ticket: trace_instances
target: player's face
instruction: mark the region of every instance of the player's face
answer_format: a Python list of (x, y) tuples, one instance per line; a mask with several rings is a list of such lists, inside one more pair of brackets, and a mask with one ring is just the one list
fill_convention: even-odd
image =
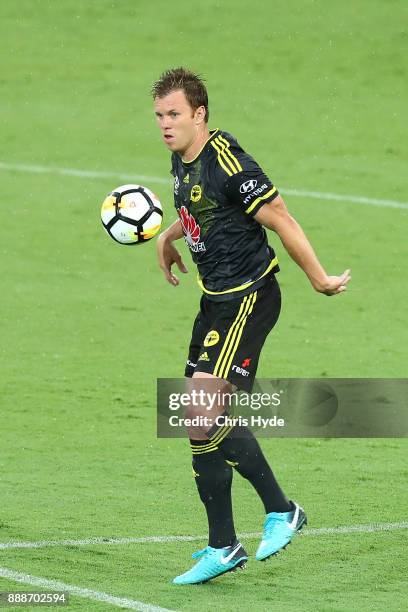
[(203, 106), (194, 111), (187, 100), (183, 90), (176, 90), (161, 98), (155, 98), (154, 103), (154, 107), (156, 118), (162, 134), (163, 140), (166, 145), (171, 151), (178, 152), (182, 154), (189, 149), (196, 139), (199, 126), (202, 125), (202, 120)]

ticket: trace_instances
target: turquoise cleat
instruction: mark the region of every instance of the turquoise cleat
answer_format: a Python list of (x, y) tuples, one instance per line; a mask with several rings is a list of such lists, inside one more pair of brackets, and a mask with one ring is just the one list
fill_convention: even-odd
[(264, 530), (261, 542), (256, 553), (256, 560), (263, 561), (275, 554), (280, 550), (286, 547), (291, 541), (293, 537), (307, 522), (307, 518), (303, 509), (296, 502), (291, 502), (294, 510), (282, 513), (272, 512), (266, 515), (264, 526)]
[(244, 569), (248, 556), (242, 545), (236, 541), (233, 545), (223, 548), (215, 548), (208, 546), (192, 555), (192, 559), (200, 559), (192, 568), (183, 574), (174, 578), (173, 584), (178, 585), (198, 584), (206, 582), (216, 577), (239, 568)]

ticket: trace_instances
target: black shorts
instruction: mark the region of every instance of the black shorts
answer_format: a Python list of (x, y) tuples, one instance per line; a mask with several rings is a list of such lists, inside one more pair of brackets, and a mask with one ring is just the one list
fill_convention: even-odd
[(277, 322), (280, 313), (281, 303), (280, 288), (275, 276), (271, 275), (263, 286), (241, 298), (220, 302), (211, 301), (204, 294), (201, 299), (200, 310), (194, 323), (185, 371), (185, 376), (192, 377), (195, 371), (206, 372), (235, 384), (239, 388), (251, 392), (253, 386), (261, 350), (268, 334)]

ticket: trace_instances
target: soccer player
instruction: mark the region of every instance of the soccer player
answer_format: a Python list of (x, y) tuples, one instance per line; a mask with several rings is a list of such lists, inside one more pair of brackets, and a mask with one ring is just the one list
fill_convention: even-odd
[[(280, 310), (280, 290), (275, 274), (279, 270), (277, 257), (268, 242), (264, 226), (276, 232), (288, 253), (306, 274), (315, 290), (329, 296), (344, 292), (350, 277), (349, 269), (339, 276), (328, 276), (300, 226), (289, 213), (277, 189), (253, 158), (243, 150), (233, 136), (219, 129), (208, 129), (209, 112), (207, 90), (201, 78), (183, 67), (165, 71), (152, 87), (155, 115), (165, 144), (171, 153), (175, 205), (179, 218), (159, 236), (157, 243), (159, 264), (168, 282), (177, 287), (179, 280), (171, 268), (175, 263), (182, 273), (188, 272), (173, 242), (184, 237), (199, 271), (198, 282), (202, 292), (199, 312), (194, 323), (185, 372), (192, 388), (204, 387), (223, 392), (236, 388), (251, 392), (261, 350), (266, 338), (278, 319)], [(306, 522), (305, 512), (297, 503), (288, 499), (280, 487), (258, 443), (248, 427), (237, 425), (215, 425), (188, 428), (193, 458), (193, 472), (199, 495), (206, 509), (209, 528), (208, 546), (192, 556), (198, 560), (193, 567), (173, 580), (173, 584), (192, 584), (201, 583), (246, 564), (247, 554), (236, 538), (232, 513), (231, 488), (233, 469), (250, 482), (263, 502), (266, 514), (263, 535), (256, 554), (256, 560), (264, 560), (285, 547)], [(187, 409), (186, 417), (207, 413), (208, 406)], [(222, 402), (212, 410), (212, 417), (228, 414)]]

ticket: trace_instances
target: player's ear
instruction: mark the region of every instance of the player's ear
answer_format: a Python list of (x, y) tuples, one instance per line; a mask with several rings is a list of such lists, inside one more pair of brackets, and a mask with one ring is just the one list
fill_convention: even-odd
[(205, 121), (206, 111), (204, 106), (199, 106), (195, 111), (194, 115), (195, 123), (198, 125), (202, 123)]

